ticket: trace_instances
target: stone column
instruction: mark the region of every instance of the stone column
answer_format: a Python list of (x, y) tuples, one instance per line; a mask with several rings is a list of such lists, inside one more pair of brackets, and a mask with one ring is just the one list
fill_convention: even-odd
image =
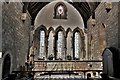
[(2, 79), (2, 65), (3, 65), (2, 61), (3, 61), (1, 57), (0, 59), (0, 80)]
[(74, 59), (74, 55), (75, 57), (74, 52), (74, 38), (72, 34), (71, 38), (71, 42), (72, 46), (71, 44), (72, 54), (72, 59)]
[(54, 33), (53, 38), (53, 47), (54, 59), (56, 59), (56, 37), (55, 39), (56, 35)]
[(64, 36), (64, 42), (63, 40), (64, 44), (64, 57), (66, 58), (64, 58), (66, 61), (67, 51), (66, 53), (67, 49), (67, 45), (66, 47), (67, 42), (65, 41), (67, 41), (67, 37)]
[(73, 36), (71, 36), (71, 41), (70, 39), (71, 43), (71, 56), (73, 60)]
[(84, 59), (86, 55), (85, 52), (86, 54), (85, 47), (85, 36), (83, 36), (82, 39), (82, 47), (83, 57)]
[[(2, 52), (2, 6), (3, 2), (0, 2), (0, 52)], [(2, 58), (0, 58), (0, 80), (2, 79)]]
[(48, 36), (45, 36), (45, 49), (44, 53), (45, 51), (44, 57), (45, 55), (45, 59), (47, 59), (48, 55), (47, 57), (48, 53)]

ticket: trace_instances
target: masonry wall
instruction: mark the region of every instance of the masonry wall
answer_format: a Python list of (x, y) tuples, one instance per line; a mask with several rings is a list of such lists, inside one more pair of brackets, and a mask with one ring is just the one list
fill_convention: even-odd
[(119, 29), (118, 34), (118, 46), (120, 49), (120, 1), (118, 5), (118, 11), (119, 9), (118, 14), (118, 31)]
[[(119, 13), (118, 4), (120, 4), (116, 2), (112, 2), (112, 8), (107, 14), (105, 2), (103, 2), (99, 4), (95, 11), (95, 18), (96, 22), (95, 26), (92, 26), (91, 21), (91, 17), (88, 21), (88, 25), (87, 23), (88, 27), (88, 38), (89, 36), (88, 41), (89, 50), (88, 54), (92, 54), (92, 59), (102, 59), (102, 54), (99, 50), (100, 39), (99, 41), (100, 34), (99, 29), (102, 23), (105, 27), (104, 29), (105, 31), (106, 47), (111, 47), (109, 46), (118, 47), (118, 41), (119, 43), (118, 37), (119, 39), (119, 34), (118, 27), (119, 29), (118, 24), (119, 26), (118, 19), (118, 11)], [(91, 41), (90, 42), (91, 38), (91, 35), (92, 37), (92, 42), (94, 43), (90, 43)]]
[(8, 3), (8, 4), (4, 2), (2, 6), (2, 46), (3, 58), (6, 53), (10, 54), (12, 59), (11, 60), (12, 62), (11, 71), (13, 70), (17, 70), (15, 69), (19, 68), (20, 65), (24, 66), (25, 64), (25, 63), (27, 56), (29, 48), (29, 41), (30, 37), (29, 39), (30, 34), (31, 20), (29, 15), (27, 13), (27, 18), (24, 23), (21, 19), (21, 15), (23, 7), (23, 4), (21, 3), (16, 2), (12, 2)]

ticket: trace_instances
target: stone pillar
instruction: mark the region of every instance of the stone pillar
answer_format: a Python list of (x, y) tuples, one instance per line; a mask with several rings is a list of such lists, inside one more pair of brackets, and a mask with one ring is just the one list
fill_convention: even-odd
[(74, 38), (75, 37), (71, 36), (71, 45), (72, 43), (71, 47), (72, 51), (72, 56), (74, 60), (75, 55), (74, 48)]
[[(3, 2), (0, 2), (0, 52), (2, 52), (2, 6)], [(2, 79), (2, 56), (0, 59), (0, 80)]]
[(0, 52), (2, 52), (2, 2), (0, 2)]
[(48, 57), (47, 54), (48, 56), (48, 36), (45, 36), (45, 52), (44, 50), (45, 54), (44, 57), (45, 55), (45, 59), (49, 58)]
[(84, 76), (85, 79), (86, 77), (86, 72), (83, 72)]
[(67, 49), (67, 45), (65, 44), (67, 44), (66, 40), (67, 42), (67, 37), (64, 37), (64, 42), (63, 40), (64, 44), (64, 54), (65, 58), (64, 58), (66, 61), (67, 51), (66, 53)]
[[(119, 28), (118, 26), (118, 41), (119, 39), (118, 43), (118, 47), (120, 48), (120, 24), (118, 24)], [(119, 12), (118, 17), (118, 23), (120, 23), (120, 3), (119, 1), (118, 8), (118, 14)]]
[(56, 59), (56, 38), (55, 37), (56, 35), (54, 33), (53, 38), (53, 47), (54, 59)]
[(2, 80), (2, 68), (3, 62), (2, 64), (3, 61), (1, 57), (0, 59), (0, 80)]
[(70, 39), (71, 43), (71, 56), (73, 60), (73, 36), (71, 36), (71, 41)]
[(66, 59), (66, 38), (64, 34), (63, 36), (63, 44), (62, 42), (63, 50), (63, 59), (62, 57), (63, 60)]
[[(0, 52), (2, 52), (2, 4), (4, 3), (0, 2)], [(0, 57), (0, 80), (2, 79), (2, 57)]]
[(82, 47), (83, 57), (84, 59), (86, 55), (85, 46), (85, 36), (83, 36), (82, 39)]

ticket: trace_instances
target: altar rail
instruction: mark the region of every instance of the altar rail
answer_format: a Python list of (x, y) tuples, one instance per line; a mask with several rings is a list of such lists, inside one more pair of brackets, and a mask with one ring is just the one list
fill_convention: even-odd
[(82, 71), (80, 70), (89, 71), (87, 70), (91, 71), (94, 70), (98, 70), (102, 71), (103, 69), (101, 65), (102, 64), (102, 60), (35, 60), (34, 62), (34, 66), (33, 71)]

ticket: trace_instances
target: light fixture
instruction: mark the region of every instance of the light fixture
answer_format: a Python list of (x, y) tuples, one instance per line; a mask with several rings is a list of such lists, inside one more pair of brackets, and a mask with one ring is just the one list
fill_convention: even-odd
[(28, 13), (22, 13), (21, 16), (21, 20), (24, 21), (26, 20), (27, 14)]

